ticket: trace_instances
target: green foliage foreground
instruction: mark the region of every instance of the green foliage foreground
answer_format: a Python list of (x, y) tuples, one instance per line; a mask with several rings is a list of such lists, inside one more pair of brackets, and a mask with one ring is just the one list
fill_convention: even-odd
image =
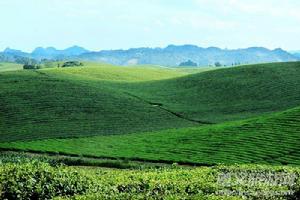
[(88, 191), (92, 184), (91, 179), (80, 175), (76, 170), (72, 170), (68, 168), (62, 167), (51, 167), (48, 163), (30, 162), (32, 163), (15, 164), (7, 163), (0, 166), (0, 199), (51, 199), (55, 196), (72, 196), (76, 194), (83, 194)]
[(227, 166), (192, 168), (181, 168), (174, 166), (166, 168), (142, 170), (117, 170), (97, 168), (79, 168), (60, 166), (51, 166), (47, 163), (35, 162), (27, 162), (20, 164), (6, 163), (0, 166), (0, 199), (51, 199), (55, 197), (58, 199), (124, 199), (212, 199), (295, 199), (300, 191), (300, 184), (299, 180), (300, 168), (292, 167), (274, 167), (253, 165), (233, 166)]

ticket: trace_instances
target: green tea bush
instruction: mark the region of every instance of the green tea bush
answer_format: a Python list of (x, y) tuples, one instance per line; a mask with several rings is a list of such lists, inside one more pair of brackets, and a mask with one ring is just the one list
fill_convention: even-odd
[[(98, 193), (94, 194), (91, 194), (83, 196), (77, 196), (71, 199), (78, 200), (103, 200), (101, 199), (110, 200), (117, 200), (115, 199), (122, 200), (146, 200), (144, 199), (151, 200), (242, 200), (242, 198), (237, 197), (225, 196), (205, 195), (199, 194), (201, 195), (196, 195), (192, 197), (185, 194), (171, 194), (162, 196), (160, 195), (156, 195), (146, 196), (146, 195), (142, 193), (138, 194), (132, 193), (115, 193), (109, 194)], [(60, 198), (54, 199), (56, 200), (64, 200), (66, 199)]]
[(30, 154), (23, 152), (10, 152), (2, 151), (4, 152), (0, 152), (0, 165), (6, 163), (13, 163), (17, 164), (20, 163), (37, 162), (41, 162), (50, 164), (52, 166), (57, 166), (63, 164), (64, 164), (68, 165), (69, 164), (62, 161), (62, 160), (52, 156), (52, 157), (45, 155), (40, 155)]
[(3, 163), (0, 167), (0, 199), (15, 200), (22, 199), (47, 199), (64, 200), (68, 199), (81, 200), (115, 199), (124, 200), (130, 199), (135, 200), (166, 200), (188, 199), (203, 200), (239, 200), (244, 199), (275, 200), (295, 200), (299, 199), (300, 184), (300, 167), (284, 166), (241, 165), (206, 167), (183, 167), (177, 166), (148, 169), (126, 169), (128, 170), (88, 167), (78, 167), (52, 166), (47, 163), (39, 161), (30, 161), (22, 163)]
[(56, 196), (72, 196), (76, 194), (83, 194), (87, 192), (93, 183), (91, 179), (70, 168), (62, 167), (64, 166), (56, 167), (51, 167), (48, 163), (36, 162), (30, 162), (21, 164), (7, 163), (0, 166), (0, 199), (14, 200), (19, 199), (51, 199)]
[(83, 169), (84, 173), (92, 175), (99, 185), (98, 190), (82, 195), (75, 195), (72, 199), (80, 200), (113, 199), (143, 199), (156, 200), (175, 199), (220, 200), (254, 199), (261, 200), (296, 200), (299, 196), (300, 181), (299, 176), (299, 167), (277, 166), (243, 165), (235, 165), (231, 166), (202, 167), (196, 168), (169, 168), (138, 170), (119, 170), (92, 168)]

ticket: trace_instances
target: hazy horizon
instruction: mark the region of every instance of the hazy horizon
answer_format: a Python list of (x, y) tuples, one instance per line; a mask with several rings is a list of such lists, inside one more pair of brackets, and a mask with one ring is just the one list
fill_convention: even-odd
[(300, 34), (300, 2), (295, 0), (263, 0), (254, 2), (249, 0), (189, 0), (185, 1), (175, 0), (126, 0), (113, 0), (109, 1), (97, 0), (86, 1), (82, 0), (4, 0), (0, 2), (0, 20), (1, 24), (0, 41), (0, 49), (10, 48), (30, 52), (35, 48), (53, 46), (58, 49), (65, 49), (75, 44), (93, 51), (116, 49), (125, 49), (143, 47), (164, 47), (170, 44), (180, 45), (191, 44), (203, 47), (215, 47), (233, 49), (252, 47), (265, 47), (269, 49), (281, 48), (288, 51), (300, 50), (300, 42), (298, 38)]
[[(54, 46), (38, 46), (28, 51), (21, 49), (17, 49), (9, 47), (9, 46), (1, 50), (0, 48), (0, 52), (1, 52), (5, 51), (8, 47), (8, 49), (19, 50), (26, 53), (32, 53), (35, 49), (39, 48), (43, 48), (45, 49), (50, 48), (54, 48), (59, 51), (69, 49), (67, 48), (78, 47), (83, 48), (89, 51), (96, 51), (94, 52), (101, 51), (106, 51), (106, 50), (110, 51), (119, 50), (123, 50), (125, 51), (130, 49), (141, 48), (151, 48), (153, 49), (158, 48), (162, 48), (160, 49), (166, 48), (171, 45), (178, 46), (196, 46), (200, 48), (218, 48), (224, 50), (235, 50), (253, 48), (265, 48), (270, 50), (274, 50), (279, 48), (281, 47), (275, 48), (269, 48), (261, 46), (251, 46), (243, 48), (223, 48), (215, 46), (205, 46), (207, 47), (200, 46), (193, 44), (169, 44), (165, 46), (147, 47), (143, 46), (137, 47), (124, 48), (112, 49), (96, 49), (92, 50), (83, 46), (77, 45), (76, 44), (74, 45), (68, 46), (64, 48), (58, 48)], [(289, 52), (293, 52), (293, 51), (294, 50), (289, 51), (291, 50), (282, 49)], [(298, 52), (298, 50), (295, 50), (294, 52)]]

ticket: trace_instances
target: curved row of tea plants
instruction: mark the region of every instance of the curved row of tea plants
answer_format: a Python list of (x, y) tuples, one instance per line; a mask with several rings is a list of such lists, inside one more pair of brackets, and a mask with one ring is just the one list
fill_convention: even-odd
[(160, 103), (163, 107), (192, 119), (214, 123), (244, 119), (259, 116), (263, 114), (281, 111), (295, 107), (300, 105), (300, 62), (292, 62), (288, 63), (276, 63), (252, 65), (227, 68), (188, 75), (171, 79), (131, 84), (119, 84), (118, 88), (123, 88), (125, 91), (145, 100), (156, 103)]
[(198, 126), (193, 120), (215, 123), (233, 120), (243, 119), (292, 108), (300, 105), (300, 62), (282, 63), (244, 66), (216, 70), (190, 75), (187, 71), (180, 69), (173, 69), (138, 67), (120, 67), (101, 65), (88, 65), (84, 67), (63, 69), (45, 69), (32, 71), (28, 70), (0, 73), (0, 142), (44, 139), (49, 138), (59, 138), (82, 137), (98, 135), (137, 133), (185, 127)]
[(300, 165), (300, 107), (286, 111), (247, 120), (214, 125), (208, 125), (200, 127), (168, 130), (157, 132), (107, 136), (102, 136), (79, 138), (57, 139), (0, 143), (0, 148), (15, 149), (26, 151), (48, 152), (82, 156), (87, 157), (103, 157), (145, 161), (164, 162), (170, 163), (175, 162), (181, 163), (211, 165), (221, 163), (226, 163), (228, 164), (241, 163), (288, 164), (295, 165)]
[(71, 80), (63, 78), (58, 78), (46, 70), (34, 71), (21, 71), (0, 73), (0, 142), (22, 140), (30, 140), (46, 138), (77, 137), (82, 137), (94, 135), (119, 134), (148, 131), (159, 130), (175, 127), (183, 127), (196, 125), (196, 124), (182, 119), (134, 98), (115, 89), (109, 88), (100, 82), (96, 82), (85, 79), (82, 81), (78, 79)]

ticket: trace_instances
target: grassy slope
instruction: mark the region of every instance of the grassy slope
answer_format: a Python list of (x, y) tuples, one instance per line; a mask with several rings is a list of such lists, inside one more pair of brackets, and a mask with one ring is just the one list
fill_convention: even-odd
[[(147, 67), (146, 68), (132, 67), (125, 68), (115, 67), (107, 67), (100, 70), (93, 70), (96, 68), (80, 68), (56, 70), (48, 71), (64, 79), (74, 79), (75, 77), (82, 81), (93, 81), (96, 86), (100, 80), (103, 85), (121, 92), (129, 93), (141, 99), (151, 102), (163, 104), (163, 107), (176, 112), (191, 119), (216, 123), (233, 120), (246, 119), (246, 118), (258, 116), (263, 113), (269, 113), (277, 111), (282, 111), (300, 105), (300, 62), (293, 63), (278, 63), (254, 65), (245, 66), (215, 70), (207, 69), (171, 69)], [(111, 82), (111, 80), (117, 80), (122, 82)], [(201, 71), (205, 73), (194, 73)], [(154, 80), (156, 79), (167, 79), (165, 80)]]
[(72, 139), (55, 139), (25, 142), (4, 143), (0, 144), (1, 148), (14, 148), (24, 150), (31, 150), (55, 152), (61, 152), (71, 154), (94, 156), (108, 156), (118, 158), (140, 159), (156, 161), (168, 161), (210, 164), (221, 163), (258, 163), (281, 164), (293, 164), (300, 165), (300, 107), (286, 111), (243, 121), (229, 122), (223, 124), (202, 126), (197, 128), (189, 128), (151, 133), (108, 136), (102, 136)]
[(12, 71), (19, 70), (23, 69), (23, 66), (21, 64), (11, 63), (1, 63), (0, 61), (0, 72), (8, 71)]
[[(192, 118), (215, 122), (220, 122), (233, 119), (239, 119), (282, 110), (300, 105), (300, 63), (281, 63), (238, 67), (207, 72), (181, 77), (190, 72), (167, 69), (146, 69), (99, 66), (80, 68), (56, 69), (47, 69), (35, 71), (21, 71), (0, 73), (0, 142), (72, 137), (82, 137), (98, 135), (136, 133), (194, 126), (198, 124), (181, 119), (136, 97), (126, 94), (129, 93), (153, 102), (163, 103), (163, 107), (176, 111)], [(125, 146), (135, 138), (131, 138), (125, 143), (120, 142), (122, 152), (118, 151), (119, 143), (114, 143), (119, 136), (109, 137), (90, 138), (83, 139), (87, 144), (87, 148), (82, 144), (82, 140), (66, 140), (65, 142), (71, 145), (70, 150), (74, 151), (74, 145), (80, 153), (88, 154), (130, 157), (139, 156), (140, 158), (200, 162), (206, 163), (224, 161), (225, 153), (211, 158), (211, 152), (218, 145), (223, 146), (223, 135), (216, 139), (206, 126), (199, 137), (197, 128), (190, 137), (205, 141), (207, 137), (212, 139), (209, 146), (201, 145), (208, 150), (198, 149), (208, 154), (197, 154), (189, 146), (197, 149), (198, 143), (185, 144), (191, 153), (190, 158), (184, 149), (176, 151), (177, 146), (181, 141), (174, 141), (167, 136), (185, 133), (185, 130), (173, 131), (166, 135), (167, 140), (153, 148), (151, 143), (138, 142), (132, 146)], [(250, 161), (248, 157), (242, 159), (236, 155), (232, 160)], [(167, 80), (151, 81), (157, 79), (157, 73), (162, 80), (168, 77), (179, 77)], [(297, 135), (287, 132), (288, 137), (297, 139)], [(58, 142), (58, 146), (51, 144), (57, 151), (62, 150)], [(234, 137), (230, 134), (227, 140), (231, 141)], [(100, 141), (107, 140), (108, 147)], [(146, 151), (136, 152), (140, 147)], [(147, 141), (148, 135), (140, 138)], [(241, 131), (246, 137), (250, 133)], [(256, 162), (262, 158), (254, 156)], [(294, 148), (286, 146), (287, 151)], [(237, 128), (233, 130), (239, 133), (240, 129)], [(274, 131), (271, 126), (269, 132)], [(224, 126), (219, 125), (213, 129)], [(264, 150), (269, 154), (268, 148)], [(279, 138), (278, 133), (274, 138)], [(255, 126), (251, 131), (255, 131)], [(216, 145), (211, 145), (215, 141)], [(104, 145), (103, 149), (100, 145)]]
[[(7, 141), (74, 136), (83, 136), (103, 134), (127, 133), (165, 129), (165, 128), (190, 126), (195, 124), (178, 118), (166, 112), (111, 88), (107, 88), (102, 82), (94, 82), (87, 79), (65, 79), (56, 77), (55, 74), (62, 70), (56, 70), (20, 71), (0, 73), (0, 141)], [(155, 71), (152, 76), (157, 76)], [(72, 71), (81, 69), (69, 69)], [(116, 74), (121, 74), (118, 72), (113, 72)], [(128, 78), (125, 73), (124, 77)]]
[(175, 68), (177, 69), (172, 68), (149, 66), (120, 67), (107, 64), (88, 63), (84, 63), (84, 67), (66, 68), (55, 69), (51, 69), (47, 70), (47, 73), (64, 78), (69, 78), (73, 79), (75, 78), (93, 81), (110, 81), (131, 82), (149, 81), (167, 79), (184, 76), (189, 74), (207, 71), (217, 69), (212, 67), (210, 68)]
[(177, 112), (194, 119), (213, 122), (222, 122), (231, 120), (235, 120), (258, 116), (263, 113), (268, 113), (276, 111), (280, 111), (300, 105), (300, 61), (293, 63), (278, 63), (244, 66), (217, 70), (166, 80), (133, 84), (121, 84), (117, 87), (122, 87), (134, 95), (153, 102), (162, 103), (164, 107)]

